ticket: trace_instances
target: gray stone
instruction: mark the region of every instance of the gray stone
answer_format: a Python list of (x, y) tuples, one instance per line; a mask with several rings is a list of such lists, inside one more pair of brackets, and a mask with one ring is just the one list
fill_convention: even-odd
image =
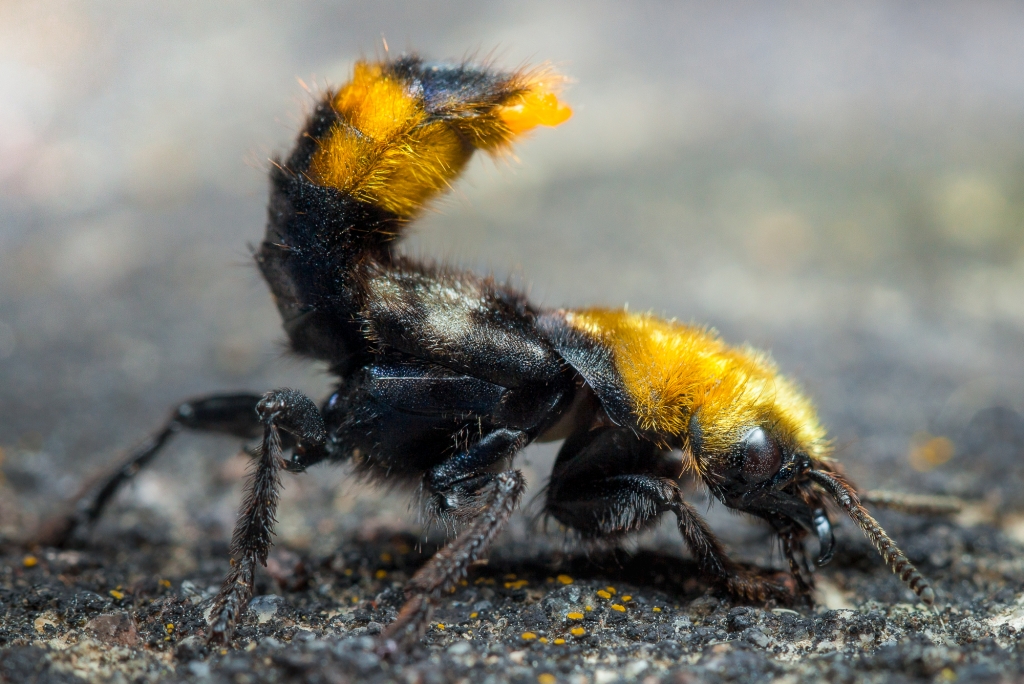
[(256, 617), (259, 624), (264, 624), (270, 621), (284, 604), (284, 598), (277, 595), (261, 595), (253, 598), (249, 603), (249, 610), (253, 612)]

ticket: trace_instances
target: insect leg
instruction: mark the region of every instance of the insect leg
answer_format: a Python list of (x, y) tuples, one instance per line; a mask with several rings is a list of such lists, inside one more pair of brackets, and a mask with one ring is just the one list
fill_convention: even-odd
[(514, 455), (527, 441), (526, 433), (517, 430), (499, 429), (484, 436), (475, 446), (435, 467), (424, 479), (424, 486), (434, 494), (431, 505), (441, 509), (440, 514), (473, 521), (454, 540), (435, 554), (411, 579), (405, 588), (406, 601), (395, 621), (390, 624), (381, 637), (381, 651), (390, 652), (412, 644), (420, 638), (432, 614), (434, 601), (464, 577), (470, 565), (484, 554), (493, 540), (500, 532), (519, 503), (526, 486), (525, 479), (519, 470), (507, 470), (496, 474), (488, 473), (485, 469)]
[(314, 403), (300, 392), (285, 389), (269, 392), (257, 404), (256, 409), (264, 434), (255, 468), (251, 474), (231, 542), (232, 568), (214, 602), (208, 642), (228, 644), (237, 621), (252, 594), (257, 563), (265, 565), (272, 541), (279, 491), (279, 470), (288, 466), (283, 457), (281, 429), (298, 438), (300, 447), (315, 452), (322, 450), (327, 435), (322, 416)]
[(485, 435), (471, 448), (448, 459), (430, 470), (424, 478), (424, 488), (428, 493), (427, 512), (443, 520), (450, 518), (469, 519), (479, 513), (484, 502), (480, 497), (486, 497), (485, 488), (496, 477), (492, 470), (495, 464), (512, 456), (528, 442), (525, 431), (503, 428), (499, 428)]
[(672, 509), (677, 516), (679, 529), (705, 576), (719, 584), (735, 597), (749, 601), (762, 602), (773, 599), (790, 604), (794, 599), (793, 592), (784, 585), (774, 581), (769, 577), (743, 568), (728, 557), (720, 543), (701, 516), (696, 512), (694, 508), (679, 497), (672, 504)]
[(671, 511), (677, 516), (679, 530), (705, 576), (736, 596), (749, 600), (762, 601), (772, 598), (791, 602), (791, 592), (783, 586), (746, 570), (731, 560), (702, 517), (683, 499), (677, 483), (664, 475), (665, 461), (654, 446), (622, 428), (605, 428), (574, 435), (567, 440), (559, 456), (548, 490), (546, 511), (587, 538), (608, 539), (642, 529), (655, 521), (660, 514)]
[(794, 530), (787, 530), (779, 533), (783, 551), (786, 558), (792, 575), (796, 583), (799, 594), (809, 600), (815, 584), (813, 576), (810, 572), (806, 558), (804, 554), (800, 536)]
[(144, 442), (123, 461), (105, 474), (89, 482), (69, 504), (67, 511), (44, 522), (33, 542), (48, 546), (65, 546), (74, 539), (76, 533), (95, 522), (120, 488), (153, 460), (173, 436), (184, 429), (220, 433), (251, 439), (259, 434), (260, 424), (255, 409), (261, 395), (247, 394), (217, 394), (186, 401), (177, 407), (163, 427)]

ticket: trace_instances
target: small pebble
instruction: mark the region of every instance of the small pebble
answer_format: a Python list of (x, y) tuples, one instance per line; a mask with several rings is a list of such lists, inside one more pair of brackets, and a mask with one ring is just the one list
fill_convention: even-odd
[(253, 598), (249, 603), (249, 610), (256, 616), (258, 624), (264, 624), (268, 622), (276, 615), (284, 603), (283, 597), (276, 595), (261, 595)]
[(210, 664), (202, 661), (193, 661), (188, 664), (188, 669), (193, 676), (200, 679), (204, 679), (209, 677), (211, 673)]
[(753, 644), (761, 648), (765, 648), (770, 644), (770, 640), (760, 629), (754, 628), (750, 628), (744, 634), (744, 639), (748, 642)]

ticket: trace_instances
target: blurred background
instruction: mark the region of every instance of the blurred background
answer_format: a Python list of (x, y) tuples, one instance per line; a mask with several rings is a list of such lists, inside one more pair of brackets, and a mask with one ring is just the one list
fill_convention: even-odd
[[(211, 391), (297, 387), (319, 400), (330, 388), (322, 369), (284, 356), (278, 315), (248, 255), (263, 233), (267, 159), (287, 150), (316, 89), (346, 80), (356, 58), (413, 49), (433, 58), (484, 56), (510, 68), (547, 60), (574, 80), (564, 94), (576, 116), (559, 130), (540, 130), (509, 160), (476, 159), (457, 190), (419, 222), (405, 249), (514, 278), (543, 305), (619, 304), (716, 326), (728, 340), (763, 346), (814, 396), (850, 473), (863, 484), (986, 497), (989, 509), (1009, 513), (1024, 508), (1024, 7), (1017, 2), (548, 2), (152, 3), (1, 0), (0, 10), (0, 534), (13, 537), (158, 426), (178, 399)], [(106, 525), (115, 530), (150, 521), (173, 539), (229, 534), (245, 464), (231, 439), (187, 436), (122, 495)], [(312, 477), (288, 478), (280, 528), (286, 542), (299, 548), (359, 526), (416, 524), (403, 495), (383, 495), (347, 481), (341, 469), (324, 469)], [(542, 484), (555, 446), (531, 448), (525, 460), (532, 483)]]

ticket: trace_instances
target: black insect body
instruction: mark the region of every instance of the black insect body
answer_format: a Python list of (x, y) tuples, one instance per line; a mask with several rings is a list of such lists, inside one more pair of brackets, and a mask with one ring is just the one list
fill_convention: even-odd
[(456, 178), (475, 149), (501, 153), (522, 132), (568, 119), (569, 111), (552, 92), (559, 81), (546, 71), (505, 73), (465, 64), (437, 65), (409, 56), (393, 61), (357, 64), (352, 82), (323, 96), (289, 156), (272, 167), (268, 227), (255, 258), (273, 293), (293, 351), (329, 363), (338, 387), (320, 408), (299, 392), (283, 389), (260, 395), (216, 395), (182, 404), (163, 429), (47, 532), (49, 541), (66, 541), (78, 526), (94, 520), (118, 487), (152, 459), (171, 435), (185, 428), (263, 438), (231, 544), (233, 567), (213, 605), (209, 639), (226, 644), (252, 593), (255, 570), (270, 551), (281, 470), (299, 472), (319, 462), (352, 462), (360, 473), (390, 482), (405, 481), (420, 486), (428, 512), (462, 531), (417, 572), (406, 587), (407, 602), (381, 639), (392, 648), (418, 640), (436, 602), (485, 552), (519, 504), (527, 483), (511, 462), (522, 448), (541, 437), (566, 437), (547, 488), (545, 512), (587, 539), (612, 539), (645, 528), (664, 512), (674, 513), (685, 541), (707, 577), (742, 599), (792, 601), (795, 593), (766, 574), (746, 570), (730, 560), (703, 519), (680, 495), (680, 473), (695, 477), (728, 506), (766, 519), (782, 540), (798, 593), (808, 593), (812, 582), (802, 550), (808, 532), (820, 539), (819, 563), (826, 563), (834, 546), (826, 501), (846, 511), (859, 524), (891, 567), (928, 604), (935, 597), (932, 589), (872, 518), (830, 457), (827, 439), (808, 400), (759, 352), (728, 347), (709, 331), (622, 310), (542, 310), (530, 304), (520, 292), (475, 274), (413, 261), (395, 252), (395, 241), (418, 211)]

